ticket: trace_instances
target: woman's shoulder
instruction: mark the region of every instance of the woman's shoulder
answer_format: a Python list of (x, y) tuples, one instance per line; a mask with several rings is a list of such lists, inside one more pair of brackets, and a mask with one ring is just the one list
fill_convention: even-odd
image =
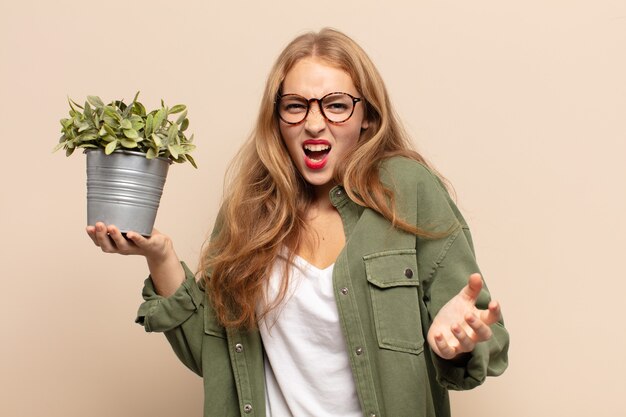
[(393, 188), (408, 188), (417, 189), (425, 186), (428, 188), (433, 187), (436, 189), (445, 189), (441, 180), (433, 170), (422, 162), (403, 156), (393, 156), (382, 161), (380, 168), (380, 172), (381, 180)]

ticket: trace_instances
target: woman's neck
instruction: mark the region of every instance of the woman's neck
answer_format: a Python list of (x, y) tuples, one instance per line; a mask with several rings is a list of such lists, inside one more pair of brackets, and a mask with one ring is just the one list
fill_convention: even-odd
[(314, 192), (315, 196), (314, 198), (313, 205), (317, 210), (321, 212), (329, 210), (334, 209), (329, 195), (331, 190), (336, 184), (333, 182), (329, 182), (329, 183), (314, 187)]

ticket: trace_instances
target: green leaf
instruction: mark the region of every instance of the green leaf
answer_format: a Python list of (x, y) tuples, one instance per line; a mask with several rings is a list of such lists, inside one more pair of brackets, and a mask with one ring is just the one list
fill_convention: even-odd
[(60, 121), (63, 127), (63, 128), (67, 129), (73, 125), (73, 120), (71, 119), (67, 119), (67, 118), (65, 119), (61, 119), (61, 121)]
[(143, 104), (139, 102), (135, 102), (134, 106), (133, 113), (138, 115), (142, 117), (145, 117), (146, 115), (146, 110)]
[(148, 137), (152, 134), (153, 124), (153, 115), (151, 114), (149, 114), (146, 119), (146, 123), (144, 131), (145, 131), (145, 136)]
[(120, 127), (123, 129), (132, 129), (132, 125), (131, 121), (127, 119), (122, 119), (120, 123)]
[(104, 114), (114, 119), (119, 122), (120, 122), (122, 118), (120, 114), (118, 112), (115, 107), (109, 105), (109, 106), (104, 107)]
[(173, 158), (176, 159), (178, 158), (178, 152), (176, 151), (175, 146), (169, 145), (167, 147)]
[(197, 165), (194, 159), (191, 155), (187, 154), (186, 153), (185, 157), (191, 164), (193, 167), (197, 169)]
[(82, 141), (87, 141), (94, 140), (98, 138), (98, 136), (96, 133), (92, 132), (85, 132), (79, 136), (79, 139)]
[(163, 147), (163, 143), (160, 138), (159, 135), (153, 133), (151, 136), (152, 139), (156, 146), (160, 147), (159, 148)]
[(115, 136), (107, 135), (103, 138), (104, 141), (109, 142), (115, 141), (118, 139)]
[(70, 147), (66, 148), (66, 156), (69, 156), (74, 152), (75, 148), (68, 148)]
[(107, 133), (108, 133), (105, 125), (103, 125), (100, 129), (98, 133), (98, 135), (102, 137), (107, 135)]
[(187, 115), (187, 111), (185, 110), (184, 110), (177, 119), (176, 122), (176, 124), (180, 124), (186, 119)]
[(159, 109), (154, 117), (153, 125), (153, 129), (155, 132), (159, 130), (160, 129), (165, 117), (164, 109)]
[(138, 146), (136, 141), (129, 139), (128, 139), (125, 138), (120, 140), (121, 145), (126, 148), (135, 148)]
[(177, 133), (178, 135), (178, 127), (176, 124), (172, 124), (169, 129), (168, 132), (168, 143), (173, 144), (174, 142), (178, 142)]
[(112, 153), (116, 149), (118, 142), (119, 141), (115, 140), (111, 142), (105, 147), (105, 154), (108, 155)]
[(142, 129), (145, 125), (143, 121), (141, 116), (135, 115), (131, 115), (130, 119), (132, 128), (133, 129), (138, 131)]
[(189, 124), (189, 119), (185, 118), (182, 123), (180, 129), (180, 131), (184, 131), (188, 128)]
[(147, 160), (148, 159), (154, 159), (158, 156), (157, 155), (156, 151), (152, 148), (150, 148), (146, 153)]
[(186, 143), (182, 145), (182, 146), (185, 151), (185, 153), (189, 153), (195, 150), (196, 146), (194, 144), (188, 143)]
[(56, 152), (65, 146), (65, 142), (60, 142), (62, 143), (58, 143), (53, 149), (52, 152)]
[(169, 110), (169, 114), (175, 114), (184, 111), (186, 108), (186, 106), (181, 104), (179, 104), (174, 106)]
[(105, 115), (103, 119), (105, 124), (105, 126), (109, 126), (113, 128), (119, 128), (119, 124), (117, 120), (109, 116)]
[(88, 123), (84, 122), (82, 122), (78, 127), (78, 131), (79, 133), (84, 131), (90, 128), (90, 125)]
[(137, 139), (138, 137), (138, 132), (135, 130), (131, 128), (132, 129), (124, 129), (123, 131), (125, 136), (130, 139)]
[(94, 107), (99, 109), (100, 108), (104, 107), (104, 104), (100, 97), (96, 96), (87, 96), (87, 98), (88, 102), (94, 106)]
[(103, 125), (103, 126), (106, 131), (110, 136), (115, 137), (117, 136), (115, 131), (112, 127), (107, 124)]
[(72, 104), (81, 109), (83, 109), (83, 107), (77, 103), (72, 100), (68, 97), (68, 99), (70, 103), (70, 108), (71, 106), (72, 110), (75, 110), (76, 111), (72, 105)]
[(92, 110), (88, 102), (85, 102), (84, 115), (85, 113), (86, 118), (91, 119), (93, 115)]

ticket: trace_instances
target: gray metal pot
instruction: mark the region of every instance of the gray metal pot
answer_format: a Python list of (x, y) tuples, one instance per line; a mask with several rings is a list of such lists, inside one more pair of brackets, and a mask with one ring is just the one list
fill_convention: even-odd
[(106, 155), (102, 149), (91, 149), (84, 152), (87, 156), (87, 185), (88, 225), (93, 225), (98, 221), (117, 226), (122, 233), (133, 231), (147, 237), (151, 235), (167, 174), (171, 161), (166, 158), (147, 159), (143, 153), (122, 150)]

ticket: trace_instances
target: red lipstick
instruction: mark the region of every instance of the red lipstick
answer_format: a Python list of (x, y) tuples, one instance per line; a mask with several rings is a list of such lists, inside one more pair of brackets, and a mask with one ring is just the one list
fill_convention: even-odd
[(310, 169), (315, 170), (319, 170), (325, 167), (331, 148), (330, 142), (323, 139), (310, 139), (303, 142), (304, 160), (306, 166)]

